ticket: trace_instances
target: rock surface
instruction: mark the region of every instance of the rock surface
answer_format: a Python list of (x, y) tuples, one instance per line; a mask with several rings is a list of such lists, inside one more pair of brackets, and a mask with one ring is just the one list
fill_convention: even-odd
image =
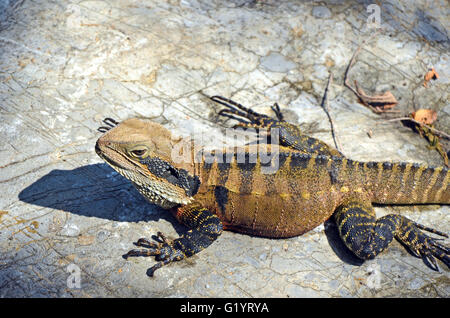
[[(283, 240), (271, 240), (226, 232), (209, 248), (189, 260), (173, 264), (158, 271), (153, 279), (146, 277), (146, 269), (154, 263), (153, 259), (136, 258), (125, 261), (122, 257), (139, 237), (149, 237), (161, 231), (174, 238), (184, 230), (166, 211), (146, 203), (132, 186), (97, 157), (93, 149), (104, 117), (120, 120), (136, 116), (150, 117), (182, 135), (202, 132), (219, 137), (223, 126), (232, 126), (231, 122), (217, 122), (217, 108), (205, 96), (219, 94), (233, 99), (258, 111), (269, 113), (271, 104), (278, 101), (288, 121), (300, 124), (306, 132), (333, 145), (328, 117), (320, 105), (330, 71), (335, 76), (328, 95), (330, 111), (345, 154), (353, 159), (406, 161), (442, 165), (442, 159), (436, 151), (427, 149), (427, 141), (399, 122), (384, 122), (383, 118), (407, 115), (418, 108), (432, 108), (438, 112), (437, 129), (450, 132), (448, 1), (384, 1), (380, 9), (379, 25), (374, 25), (368, 1), (326, 1), (322, 6), (309, 2), (280, 0), (254, 1), (235, 0), (107, 1), (2, 1), (0, 6), (7, 8), (0, 17), (0, 239), (0, 297), (341, 297), (450, 297), (450, 271), (440, 262), (441, 272), (433, 272), (396, 242), (377, 258), (363, 263), (348, 254), (336, 238), (336, 227), (329, 222), (300, 237)], [(367, 39), (350, 74), (351, 82), (356, 79), (367, 93), (390, 90), (399, 100), (396, 114), (377, 115), (359, 103), (355, 95), (343, 86), (344, 71), (355, 49)], [(419, 207), (376, 207), (377, 215), (400, 213), (418, 222), (450, 233), (449, 206), (423, 206)], [(424, 88), (423, 76), (432, 65), (441, 76)]]

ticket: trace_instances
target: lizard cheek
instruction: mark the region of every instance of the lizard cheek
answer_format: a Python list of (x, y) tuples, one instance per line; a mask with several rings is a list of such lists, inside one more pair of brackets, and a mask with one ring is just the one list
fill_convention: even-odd
[(153, 158), (147, 158), (140, 161), (141, 165), (145, 166), (145, 170), (151, 175), (157, 178), (163, 179), (172, 184), (177, 185), (179, 184), (179, 179), (180, 175), (178, 170), (169, 163), (159, 158), (155, 157)]

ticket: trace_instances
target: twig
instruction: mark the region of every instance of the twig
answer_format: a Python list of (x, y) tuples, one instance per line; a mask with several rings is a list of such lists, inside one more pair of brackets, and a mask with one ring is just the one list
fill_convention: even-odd
[(328, 81), (327, 86), (326, 86), (324, 94), (321, 105), (324, 109), (329, 119), (331, 127), (332, 134), (335, 145), (339, 152), (343, 153), (341, 144), (339, 140), (338, 135), (336, 134), (334, 121), (330, 114), (330, 112), (328, 100), (328, 94), (329, 88), (333, 80), (333, 76), (331, 72), (328, 79)]
[(346, 69), (344, 76), (344, 85), (350, 89), (356, 95), (358, 95), (358, 93), (348, 82), (348, 74), (355, 61), (356, 57), (359, 53), (363, 44), (366, 42), (364, 40), (363, 42), (355, 51)]
[(359, 92), (354, 88), (350, 85), (348, 78), (348, 74), (356, 59), (356, 57), (359, 53), (362, 47), (362, 45), (366, 43), (366, 41), (363, 41), (358, 47), (355, 51), (346, 69), (344, 76), (344, 85), (352, 91), (355, 95), (359, 97), (361, 101), (375, 113), (379, 113), (379, 112), (376, 108), (371, 106), (371, 105), (366, 103), (363, 99), (361, 99)]
[(432, 127), (422, 123), (410, 117), (398, 117), (400, 118), (395, 118), (382, 121), (384, 122), (379, 122), (381, 123), (398, 121), (402, 121), (405, 120), (413, 122), (421, 126), (428, 128), (429, 130), (434, 132), (434, 133), (439, 135), (448, 139), (450, 139), (450, 135), (442, 131), (436, 129)]
[(362, 42), (357, 48), (353, 54), (349, 63), (344, 74), (344, 85), (350, 89), (354, 94), (358, 96), (358, 91), (352, 87), (351, 86), (348, 81), (348, 74), (354, 63), (355, 63), (356, 57), (359, 53), (363, 45), (374, 36), (377, 32), (370, 37), (366, 40), (363, 40)]

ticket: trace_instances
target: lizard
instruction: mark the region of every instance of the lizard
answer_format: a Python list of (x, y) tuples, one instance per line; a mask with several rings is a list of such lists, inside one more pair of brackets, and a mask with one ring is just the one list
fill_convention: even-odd
[(273, 163), (261, 160), (254, 145), (249, 144), (229, 150), (225, 148), (214, 153), (215, 161), (207, 160), (197, 148), (192, 147), (187, 151), (189, 155), (185, 161), (173, 160), (173, 150), (181, 140), (163, 126), (146, 118), (131, 118), (105, 129), (106, 133), (96, 141), (95, 152), (121, 175), (128, 179), (148, 201), (170, 211), (176, 219), (187, 227), (187, 231), (175, 239), (169, 239), (160, 231), (152, 240), (141, 238), (134, 244), (140, 248), (131, 250), (122, 257), (143, 256), (155, 256), (157, 263), (147, 270), (147, 276), (153, 276), (156, 270), (167, 264), (190, 257), (208, 247), (226, 230), (257, 236), (272, 238), (288, 238), (306, 233), (331, 218), (336, 222), (339, 235), (347, 247), (361, 260), (372, 259), (385, 250), (394, 238), (411, 251), (414, 256), (421, 257), (427, 266), (438, 271), (437, 258), (450, 268), (450, 249), (431, 236), (425, 235), (424, 230), (448, 238), (444, 233), (417, 223), (399, 214), (390, 214), (377, 218), (372, 204), (450, 204), (449, 178), (450, 172), (446, 167), (432, 167), (422, 164), (399, 162), (362, 162), (346, 158), (341, 152), (319, 140), (302, 133), (300, 127), (285, 121), (278, 105), (272, 107), (276, 117), (258, 113), (225, 97), (213, 96), (211, 100), (225, 106), (218, 115), (239, 121), (235, 128), (255, 128), (259, 131), (278, 131), (278, 145), (276, 149), (271, 142), (256, 145), (278, 158), (278, 169), (273, 173), (264, 173), (262, 168)]

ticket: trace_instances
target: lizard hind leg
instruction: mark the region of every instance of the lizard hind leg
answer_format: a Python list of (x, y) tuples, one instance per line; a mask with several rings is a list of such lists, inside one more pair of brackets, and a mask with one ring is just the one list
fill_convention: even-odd
[(427, 266), (434, 270), (439, 270), (435, 258), (440, 259), (446, 266), (450, 268), (450, 249), (438, 243), (437, 240), (424, 234), (420, 229), (444, 236), (445, 234), (416, 223), (403, 216), (394, 214), (390, 214), (377, 219), (372, 206), (361, 202), (354, 202), (340, 206), (337, 210), (334, 215), (339, 231), (339, 233), (346, 246), (357, 256), (362, 259), (372, 259), (380, 253), (387, 247), (394, 237), (410, 250), (418, 257), (422, 258)]
[(227, 117), (235, 120), (239, 121), (239, 124), (235, 125), (234, 129), (239, 127), (243, 128), (267, 128), (276, 123), (283, 118), (280, 110), (278, 105), (272, 108), (277, 116), (278, 120), (272, 118), (264, 114), (261, 114), (234, 101), (221, 96), (213, 96), (209, 99), (226, 107), (219, 112), (219, 116)]
[(230, 110), (232, 110), (241, 113), (238, 115), (246, 118), (253, 122), (261, 118), (271, 118), (266, 115), (258, 113), (230, 99), (225, 98), (225, 97), (215, 95), (217, 96), (211, 96), (211, 100), (222, 105), (226, 107)]
[(299, 126), (291, 124), (285, 121), (282, 111), (276, 102), (271, 108), (275, 114), (276, 119), (263, 114), (258, 113), (234, 101), (221, 96), (214, 96), (210, 99), (226, 107), (219, 112), (219, 116), (230, 118), (240, 122), (233, 128), (247, 128), (266, 129), (269, 136), (272, 135), (271, 128), (278, 130), (278, 143), (283, 146), (309, 154), (325, 155), (342, 157), (342, 154), (337, 150), (329, 146), (325, 143), (315, 138), (302, 134)]

